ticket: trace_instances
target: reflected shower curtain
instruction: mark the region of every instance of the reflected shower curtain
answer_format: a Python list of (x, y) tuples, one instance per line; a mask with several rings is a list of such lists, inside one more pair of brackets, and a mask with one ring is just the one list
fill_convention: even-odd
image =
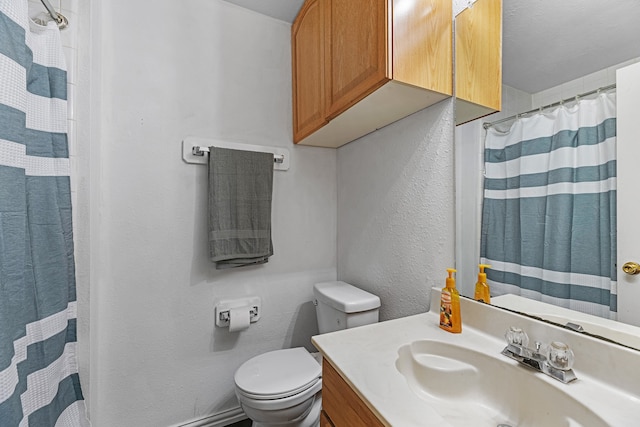
[(615, 93), (601, 93), (594, 99), (582, 99), (575, 105), (517, 120), (506, 134), (489, 127), (486, 137), (484, 195), (482, 219), (481, 250), (482, 262), (494, 266), (488, 272), (488, 279), (493, 295), (515, 294), (591, 314), (614, 319), (617, 311), (616, 288), (616, 134)]
[(87, 426), (75, 355), (76, 343), (76, 299), (67, 136), (66, 72), (59, 31), (53, 22), (46, 27), (34, 25), (28, 18), (27, 0), (0, 0), (0, 426), (5, 427), (21, 426), (42, 427)]

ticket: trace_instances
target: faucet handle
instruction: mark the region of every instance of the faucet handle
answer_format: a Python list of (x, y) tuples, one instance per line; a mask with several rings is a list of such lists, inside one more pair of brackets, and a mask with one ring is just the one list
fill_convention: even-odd
[(548, 361), (551, 366), (555, 368), (563, 371), (567, 371), (571, 369), (573, 365), (575, 359), (575, 355), (568, 345), (562, 342), (558, 341), (552, 341), (549, 345), (547, 355)]
[(527, 347), (529, 343), (529, 338), (524, 330), (515, 326), (511, 326), (505, 333), (505, 337), (509, 345), (513, 345), (521, 347)]

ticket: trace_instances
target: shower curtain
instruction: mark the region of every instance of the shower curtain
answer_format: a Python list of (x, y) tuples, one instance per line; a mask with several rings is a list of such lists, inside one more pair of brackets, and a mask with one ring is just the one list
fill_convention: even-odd
[(27, 0), (0, 0), (0, 426), (5, 427), (21, 426), (44, 427), (83, 426), (87, 425), (75, 354), (76, 344), (76, 299), (67, 136), (66, 74), (59, 30), (53, 22), (46, 27), (35, 25), (28, 17)]
[(615, 93), (600, 93), (595, 99), (584, 99), (569, 107), (563, 106), (552, 111), (517, 120), (506, 133), (489, 127), (486, 138), (484, 194), (481, 233), (481, 262), (493, 265), (487, 274), (493, 295), (515, 294), (615, 320), (617, 308), (616, 291), (616, 134)]

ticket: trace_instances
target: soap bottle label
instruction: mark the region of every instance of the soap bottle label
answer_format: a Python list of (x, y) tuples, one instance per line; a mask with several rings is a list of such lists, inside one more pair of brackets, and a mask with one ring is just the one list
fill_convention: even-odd
[(440, 321), (440, 326), (449, 329), (453, 327), (452, 321), (451, 317), (452, 317), (452, 302), (451, 292), (443, 290), (441, 293)]

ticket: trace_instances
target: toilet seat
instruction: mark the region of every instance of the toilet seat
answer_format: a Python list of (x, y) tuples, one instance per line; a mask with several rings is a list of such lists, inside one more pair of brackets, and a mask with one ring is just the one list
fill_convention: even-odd
[(303, 347), (277, 350), (258, 355), (242, 364), (236, 372), (234, 378), (238, 394), (253, 400), (265, 400), (284, 399), (295, 396), (311, 389), (321, 389), (321, 367), (311, 354)]

